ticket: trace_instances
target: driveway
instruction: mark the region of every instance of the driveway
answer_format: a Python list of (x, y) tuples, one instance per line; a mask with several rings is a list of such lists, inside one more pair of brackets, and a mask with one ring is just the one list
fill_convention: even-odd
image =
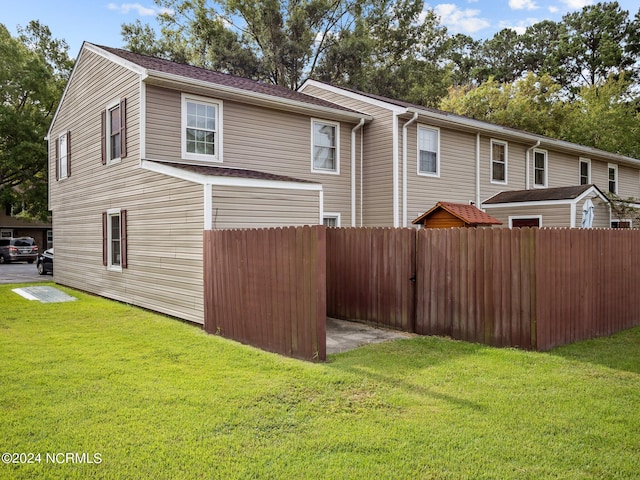
[(51, 274), (40, 276), (37, 272), (36, 264), (20, 263), (10, 263), (6, 264), (0, 264), (0, 284), (19, 283), (44, 282), (50, 282), (53, 278)]

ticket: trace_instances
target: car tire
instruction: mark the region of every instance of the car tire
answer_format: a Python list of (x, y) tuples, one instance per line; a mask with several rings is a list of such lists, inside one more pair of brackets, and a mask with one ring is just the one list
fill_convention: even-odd
[(37, 270), (39, 275), (45, 275), (46, 273), (44, 267), (45, 266), (41, 263), (38, 263), (37, 266)]
[(28, 262), (27, 260), (28, 264), (33, 264), (34, 262), (34, 260), (28, 260)]
[(6, 263), (5, 257), (2, 255), (0, 255), (0, 264), (2, 264)]

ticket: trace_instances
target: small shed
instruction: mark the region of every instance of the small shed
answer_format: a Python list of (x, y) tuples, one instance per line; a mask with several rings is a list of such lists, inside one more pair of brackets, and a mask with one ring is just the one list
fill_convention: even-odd
[(442, 228), (471, 227), (501, 225), (501, 221), (487, 214), (473, 205), (452, 203), (448, 202), (438, 202), (435, 206), (414, 220), (412, 223), (421, 225), (425, 228)]

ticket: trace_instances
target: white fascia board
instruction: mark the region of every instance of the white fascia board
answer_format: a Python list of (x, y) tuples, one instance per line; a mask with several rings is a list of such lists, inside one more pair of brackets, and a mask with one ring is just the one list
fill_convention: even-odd
[(358, 121), (363, 118), (367, 121), (371, 121), (374, 117), (363, 113), (355, 112), (351, 112), (343, 110), (299, 101), (238, 88), (168, 73), (156, 71), (148, 71), (148, 77), (176, 83), (190, 85), (226, 93), (234, 94), (268, 103), (273, 106), (280, 107), (284, 106), (297, 108), (326, 115), (330, 115), (333, 118), (343, 118)]
[(322, 191), (322, 184), (298, 182), (282, 180), (255, 179), (249, 178), (229, 177), (205, 175), (185, 170), (156, 162), (142, 159), (141, 164), (141, 168), (147, 170), (203, 185), (244, 187), (249, 188), (265, 188), (312, 191)]
[(512, 138), (528, 142), (542, 141), (544, 149), (568, 151), (573, 152), (580, 156), (604, 158), (611, 161), (620, 162), (640, 168), (640, 160), (633, 158), (565, 141), (542, 136), (507, 128), (502, 126), (465, 117), (457, 116), (449, 114), (415, 108), (408, 108), (407, 112), (412, 113), (417, 112), (421, 115), (430, 118), (436, 119), (453, 127), (463, 127), (479, 133), (498, 135), (503, 138)]
[(367, 103), (371, 105), (389, 110), (395, 113), (400, 114), (407, 112), (407, 108), (396, 105), (377, 99), (372, 98), (365, 95), (343, 89), (339, 87), (308, 79), (303, 84), (298, 90), (304, 93), (304, 90), (307, 85), (323, 89), (329, 92), (340, 95)]
[(610, 203), (609, 199), (607, 197), (600, 193), (600, 191), (594, 187), (591, 187), (580, 195), (575, 199), (575, 203), (578, 203), (583, 199), (590, 196), (591, 194), (595, 194), (598, 197), (604, 202), (606, 203)]

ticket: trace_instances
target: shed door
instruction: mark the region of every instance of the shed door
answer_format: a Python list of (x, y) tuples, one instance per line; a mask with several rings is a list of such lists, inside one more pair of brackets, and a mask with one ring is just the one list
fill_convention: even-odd
[(538, 218), (523, 218), (519, 219), (512, 219), (511, 224), (512, 227), (539, 227), (540, 225), (540, 219)]

